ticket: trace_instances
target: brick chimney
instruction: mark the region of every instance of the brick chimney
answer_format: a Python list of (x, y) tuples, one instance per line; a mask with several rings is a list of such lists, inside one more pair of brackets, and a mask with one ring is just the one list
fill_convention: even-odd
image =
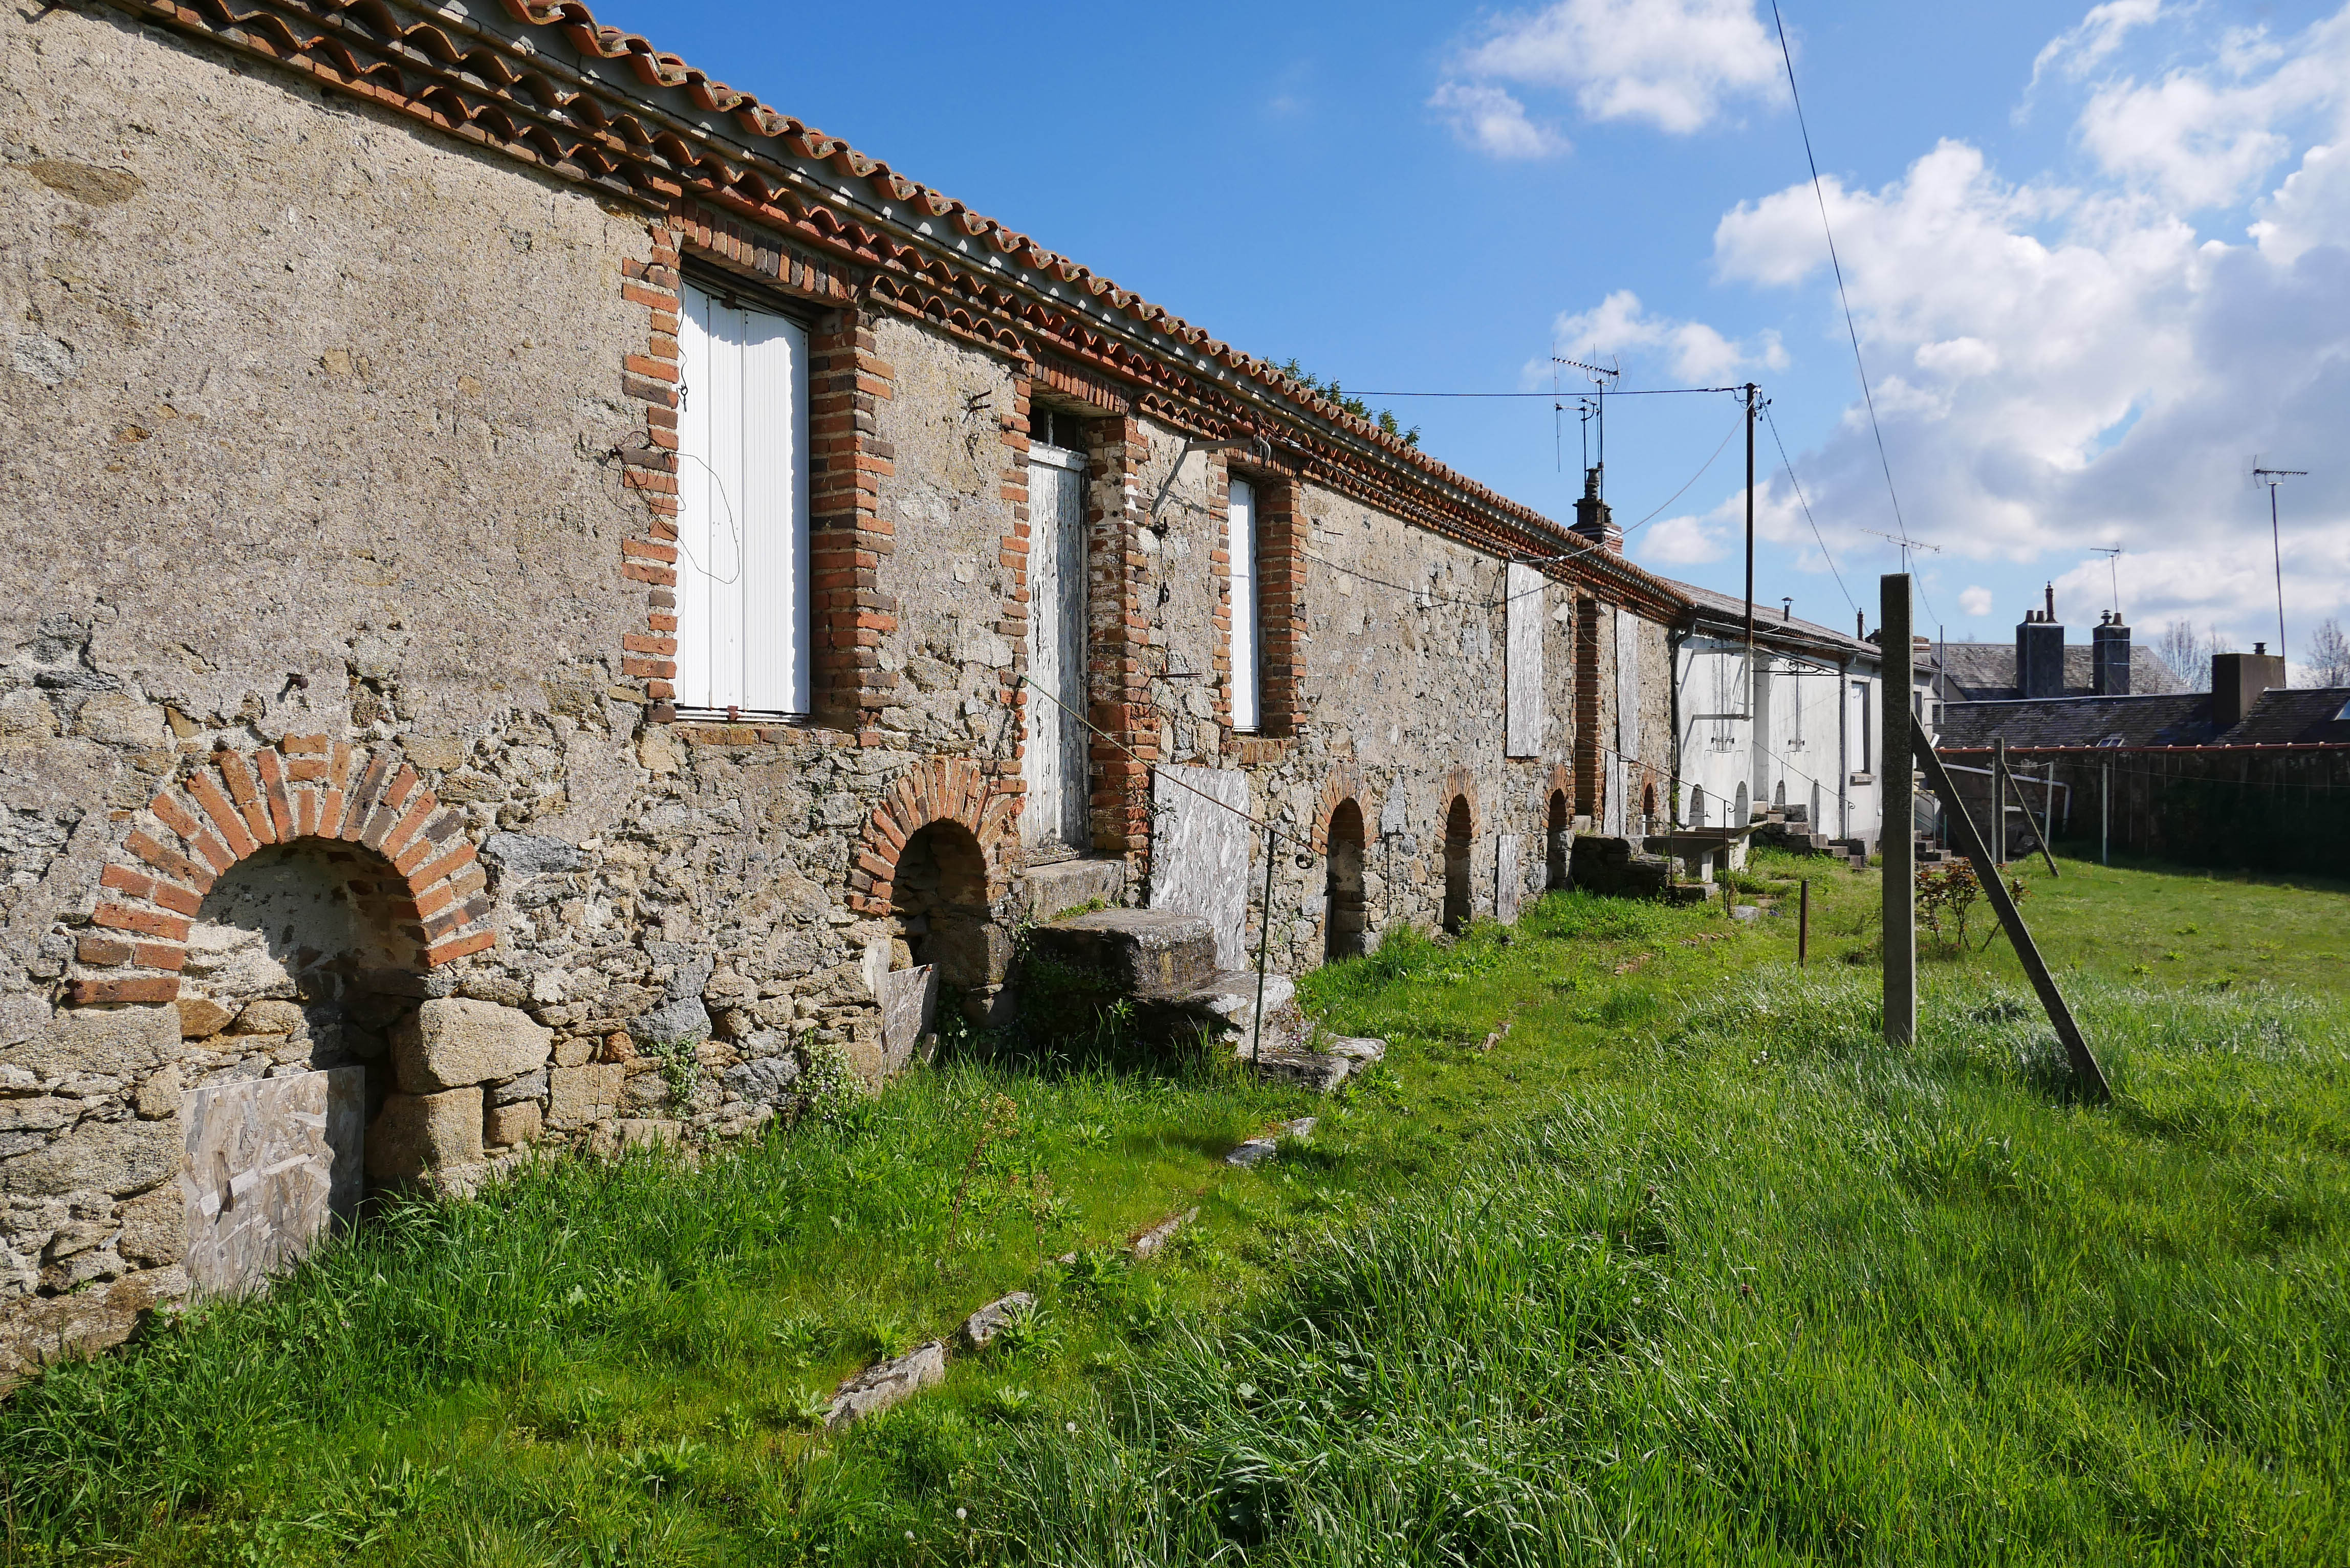
[(2214, 722), (2223, 730), (2240, 723), (2256, 707), (2263, 691), (2285, 687), (2285, 661), (2282, 657), (2267, 655), (2264, 642), (2256, 642), (2254, 653), (2216, 653), (2212, 664)]
[(1599, 494), (1600, 467), (1586, 469), (1585, 493), (1575, 505), (1576, 520), (1570, 530), (1580, 537), (1618, 555), (1623, 553), (1623, 533), (1613, 524), (1611, 510)]
[(2117, 610), (2108, 615), (2101, 614), (2099, 625), (2093, 629), (2093, 689), (2098, 696), (2130, 695), (2131, 636), (2127, 626)]
[(2060, 698), (2064, 694), (2064, 629), (2054, 616), (2053, 583), (2048, 586), (2045, 612), (2027, 611), (2024, 621), (2016, 628), (2016, 696), (2022, 699)]

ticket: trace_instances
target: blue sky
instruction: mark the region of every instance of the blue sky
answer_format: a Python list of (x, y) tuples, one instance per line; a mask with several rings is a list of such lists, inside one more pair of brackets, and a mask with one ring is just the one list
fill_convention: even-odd
[[(1112, 9), (1076, 5), (790, 7), (607, 2), (598, 15), (972, 204), (1243, 347), (1374, 393), (1545, 389), (1553, 349), (1621, 358), (1625, 387), (1761, 382), (1819, 525), (1816, 540), (1763, 433), (1759, 597), (1849, 626), (1852, 598), (1873, 609), (1895, 517), (1865, 418), (1766, 1), (1573, 0), (1513, 8), (1295, 4)], [(2003, 638), (2049, 578), (2078, 638), (2112, 598), (2104, 545), (2120, 545), (2120, 599), (2143, 637), (2180, 618), (2240, 647), (2276, 634), (2266, 499), (2244, 480), (2252, 453), (2314, 473), (2284, 491), (2285, 601), (2293, 652), (2350, 597), (2350, 465), (2333, 460), (2350, 414), (2350, 8), (2159, 0), (2057, 6), (1989, 0), (1966, 7), (1797, 3), (1785, 17), (1908, 531), (1942, 549), (1917, 556), (1928, 620), (1960, 637)], [(1741, 446), (1730, 441), (1736, 408), (1720, 396), (1621, 400), (1608, 412), (1608, 494), (1640, 560), (1665, 573), (1738, 592)], [(1580, 488), (1577, 423), (1542, 400), (1454, 400), (1383, 397), (1436, 456), (1562, 518)]]

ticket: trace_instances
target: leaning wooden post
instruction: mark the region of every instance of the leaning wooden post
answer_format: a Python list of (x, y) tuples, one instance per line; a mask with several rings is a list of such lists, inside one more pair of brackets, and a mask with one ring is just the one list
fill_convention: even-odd
[(1880, 768), (1884, 1029), (1887, 1044), (1905, 1047), (1914, 1040), (1917, 1005), (1916, 981), (1914, 787), (1911, 764), (1901, 742), (1913, 729), (1911, 704), (1913, 648), (1910, 579), (1907, 573), (1885, 575), (1880, 578), (1881, 764)]
[(1804, 877), (1799, 885), (1798, 967), (1807, 964), (1809, 915), (1809, 879)]
[(2043, 859), (2053, 877), (2061, 877), (2049, 844), (2050, 820), (2046, 811), (2035, 823), (2029, 809), (2028, 796), (2022, 789), (2020, 781), (2013, 777), (2005, 762), (2004, 744), (2002, 741), (2000, 761), (1996, 763), (2002, 783), (2002, 794), (2007, 786), (2012, 785), (2019, 807), (2036, 830)]
[(2111, 1099), (2110, 1086), (2022, 920), (1991, 852), (1977, 831), (1921, 723), (1912, 728), (1912, 748), (1918, 767), (1925, 773), (1929, 785), (1944, 803), (1960, 846), (1974, 867), (1985, 896), (1989, 898), (2065, 1051), (2077, 1084), (2087, 1097), (2102, 1101)]

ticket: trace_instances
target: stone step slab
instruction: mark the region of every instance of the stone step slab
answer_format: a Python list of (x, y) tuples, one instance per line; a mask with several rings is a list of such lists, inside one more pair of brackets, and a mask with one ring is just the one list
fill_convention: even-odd
[(1139, 999), (1169, 999), (1196, 989), (1217, 971), (1213, 926), (1203, 917), (1160, 909), (1104, 909), (1033, 928), (1028, 936), (1032, 950), (1043, 957), (1097, 975), (1120, 993)]

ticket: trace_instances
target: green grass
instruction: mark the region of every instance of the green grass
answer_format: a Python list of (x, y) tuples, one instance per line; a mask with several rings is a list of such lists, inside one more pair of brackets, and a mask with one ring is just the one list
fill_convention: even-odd
[[(1559, 896), (1451, 947), (1416, 939), (1305, 978), (1300, 992), (1335, 1031), (1388, 1036), (1390, 1061), (1335, 1107), (1247, 1085), (1205, 1063), (1155, 1074), (967, 1062), (909, 1078), (866, 1109), (685, 1168), (660, 1158), (553, 1164), (473, 1201), (415, 1204), (320, 1254), (264, 1300), (209, 1308), (120, 1355), (57, 1370), (0, 1408), (0, 1538), (10, 1561), (398, 1563), (954, 1562), (2342, 1562), (2350, 1432), (2341, 1367), (2350, 1346), (2350, 1105), (2339, 894), (2069, 863), (2025, 900), (2118, 1093), (2107, 1109), (2074, 1104), (2054, 1044), (2003, 949), (1927, 964), (1919, 1047), (1896, 1057), (1875, 1041), (1874, 878), (1767, 854), (1752, 868), (1764, 919)], [(1017, 1284), (1043, 1298), (1013, 1345), (954, 1364), (945, 1388), (836, 1438), (806, 1419), (839, 1375)], [(1256, 1172), (1220, 1163), (1240, 1137), (1311, 1107), (1318, 1135)], [(1160, 1262), (1132, 1265), (1114, 1243), (1195, 1202), (1203, 1213)], [(2293, 950), (2262, 974), (2233, 947), (2165, 931), (2266, 930)], [(1814, 967), (1794, 968), (1793, 889), (1814, 877)], [(972, 1154), (999, 1095), (1017, 1103), (1017, 1131)]]

